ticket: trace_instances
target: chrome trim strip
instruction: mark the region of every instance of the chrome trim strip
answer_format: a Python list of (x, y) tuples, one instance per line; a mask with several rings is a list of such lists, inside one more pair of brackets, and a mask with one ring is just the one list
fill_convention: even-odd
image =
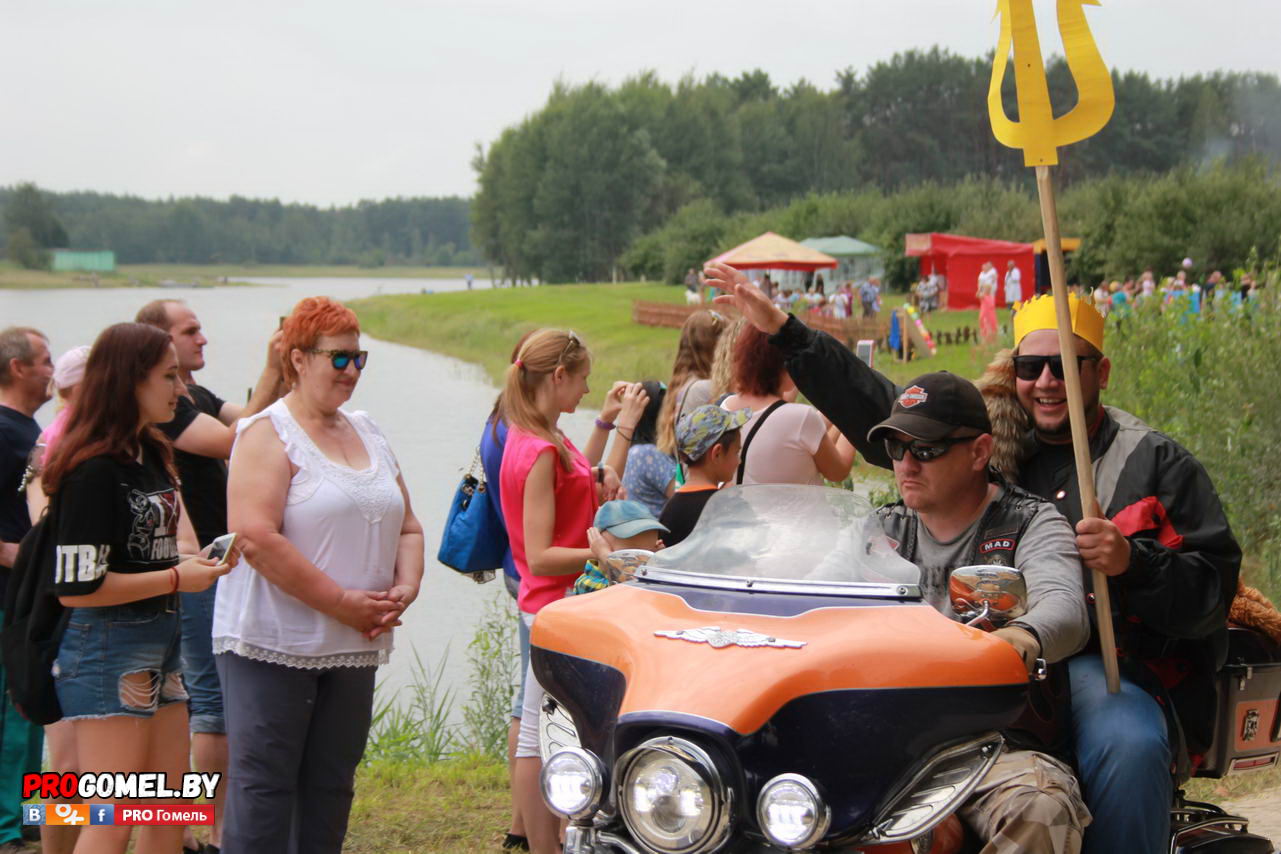
[[(970, 794), (988, 772), (1002, 752), (1005, 744), (1003, 736), (996, 732), (990, 732), (972, 740), (946, 748), (929, 757), (908, 782), (885, 801), (870, 829), (860, 841), (878, 843), (907, 840), (930, 831), (955, 810)], [(958, 757), (969, 752), (986, 753), (982, 765), (943, 805), (936, 809), (928, 821), (908, 835), (883, 832), (882, 827), (900, 801), (911, 794), (928, 777), (941, 762)]]
[(645, 854), (640, 849), (633, 846), (629, 841), (618, 835), (602, 831), (597, 833), (597, 837), (601, 843), (612, 846), (625, 854)]
[(714, 576), (678, 570), (647, 566), (637, 569), (636, 578), (696, 587), (753, 592), (783, 593), (866, 598), (922, 599), (919, 584), (899, 584), (856, 582), (819, 582), (753, 578), (742, 576), (718, 575)]

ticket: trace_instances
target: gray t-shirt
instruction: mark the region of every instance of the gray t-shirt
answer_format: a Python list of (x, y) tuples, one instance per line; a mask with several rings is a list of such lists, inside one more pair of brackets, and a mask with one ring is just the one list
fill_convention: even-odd
[[(1082, 649), (1088, 640), (1090, 631), (1083, 586), (1083, 572), (1072, 529), (1065, 518), (1048, 503), (1041, 506), (1016, 545), (1014, 564), (1024, 575), (1028, 587), (1029, 609), (1017, 622), (1032, 627), (1041, 641), (1043, 658), (1052, 663), (1066, 658)], [(938, 542), (923, 523), (918, 524), (916, 563), (921, 571), (920, 585), (925, 601), (949, 617), (953, 614), (946, 587), (949, 571), (969, 562), (982, 516), (981, 512), (977, 520), (950, 542)], [(999, 486), (993, 500), (999, 500), (1002, 490)]]

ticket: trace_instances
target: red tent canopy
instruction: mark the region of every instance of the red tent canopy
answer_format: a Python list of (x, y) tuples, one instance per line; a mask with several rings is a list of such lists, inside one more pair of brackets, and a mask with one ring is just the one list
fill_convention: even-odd
[(811, 271), (837, 267), (839, 262), (833, 257), (772, 232), (766, 232), (758, 237), (717, 256), (710, 261), (723, 263), (740, 270), (758, 269)]
[(905, 235), (906, 255), (920, 258), (922, 274), (936, 272), (946, 276), (948, 291), (948, 307), (952, 309), (977, 309), (977, 279), (984, 262), (991, 261), (998, 271), (997, 292), (997, 305), (1005, 305), (1004, 279), (1009, 260), (1020, 270), (1021, 299), (1028, 299), (1033, 295), (1035, 286), (1035, 258), (1033, 244), (1027, 244), (936, 233), (923, 234), (909, 234)]

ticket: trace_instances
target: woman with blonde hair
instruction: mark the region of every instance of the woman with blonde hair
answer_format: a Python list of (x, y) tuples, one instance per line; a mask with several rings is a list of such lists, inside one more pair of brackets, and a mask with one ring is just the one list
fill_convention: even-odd
[(695, 381), (710, 378), (716, 344), (729, 323), (721, 313), (710, 309), (691, 314), (682, 326), (678, 348), (665, 401), (660, 413), (657, 445), (662, 452), (674, 458), (676, 453), (675, 426), (681, 415), (710, 402), (710, 385), (702, 384), (695, 395)]
[[(508, 369), (501, 400), (501, 416), (509, 427), (501, 468), (501, 503), (516, 566), (521, 578), (518, 607), (527, 626), (542, 607), (565, 596), (591, 555), (587, 537), (599, 502), (598, 487), (603, 481), (604, 468), (592, 465), (558, 427), (560, 415), (573, 412), (589, 390), (587, 382), (591, 367), (591, 353), (574, 332), (544, 328), (530, 335)], [(513, 788), (532, 852), (550, 854), (559, 850), (559, 822), (542, 801), (538, 779), (540, 768), (538, 733), (539, 711), (544, 695), (531, 669), (526, 672), (524, 705), (517, 745)]]

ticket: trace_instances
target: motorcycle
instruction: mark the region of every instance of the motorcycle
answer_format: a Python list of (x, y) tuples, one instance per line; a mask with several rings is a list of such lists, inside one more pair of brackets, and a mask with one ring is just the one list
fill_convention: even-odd
[[(619, 551), (609, 558), (614, 571), (631, 574), (628, 583), (550, 604), (541, 611), (530, 635), (533, 668), (548, 697), (542, 722), (542, 791), (549, 808), (569, 821), (563, 841), (566, 854), (693, 854), (801, 851), (954, 854), (975, 844), (955, 814), (1006, 746), (1003, 735), (1028, 709), (1029, 671), (1013, 647), (985, 632), (1025, 612), (1026, 586), (1016, 569), (967, 566), (951, 573), (948, 595), (963, 613), (954, 621), (926, 603), (916, 567), (899, 557), (864, 500), (847, 491), (802, 485), (728, 487), (711, 498), (697, 527), (682, 544), (657, 552)], [(1170, 851), (1272, 851), (1265, 840), (1248, 834), (1247, 822), (1208, 805), (1180, 803)]]

